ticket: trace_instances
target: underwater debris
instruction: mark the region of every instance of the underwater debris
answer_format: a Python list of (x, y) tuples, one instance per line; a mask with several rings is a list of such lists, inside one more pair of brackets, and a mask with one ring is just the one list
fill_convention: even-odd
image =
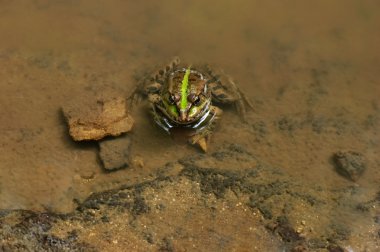
[(63, 107), (63, 113), (67, 121), (69, 128), (69, 132), (71, 136), (75, 141), (90, 140), (98, 140), (103, 138), (106, 136), (116, 136), (129, 131), (132, 129), (134, 122), (133, 118), (129, 114), (127, 110), (127, 104), (125, 99), (120, 97), (106, 99), (102, 98), (95, 100), (94, 99), (77, 101)]
[(130, 162), (130, 156), (129, 158), (130, 150), (131, 140), (128, 135), (124, 135), (116, 138), (106, 139), (99, 142), (100, 149), (99, 156), (103, 164), (103, 168), (110, 171), (129, 167)]

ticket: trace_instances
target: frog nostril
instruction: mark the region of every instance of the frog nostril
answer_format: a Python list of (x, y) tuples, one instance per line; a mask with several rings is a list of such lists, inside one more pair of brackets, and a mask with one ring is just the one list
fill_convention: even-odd
[(193, 94), (189, 94), (187, 98), (187, 99), (189, 102), (193, 102), (195, 98), (195, 95)]

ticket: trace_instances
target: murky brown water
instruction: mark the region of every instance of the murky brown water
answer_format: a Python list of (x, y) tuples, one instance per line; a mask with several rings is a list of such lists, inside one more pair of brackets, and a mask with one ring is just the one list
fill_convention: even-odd
[[(133, 112), (136, 119), (136, 126), (133, 132), (133, 154), (144, 162), (144, 166), (107, 173), (102, 170), (97, 157), (97, 146), (90, 144), (76, 144), (67, 136), (67, 128), (60, 112), (61, 106), (74, 97), (114, 92), (127, 96), (135, 85), (134, 76), (148, 66), (163, 64), (174, 55), (179, 55), (185, 62), (206, 62), (221, 68), (233, 76), (240, 87), (254, 102), (255, 110), (248, 115), (250, 123), (243, 126), (233, 110), (227, 111), (211, 142), (211, 152), (224, 143), (238, 143), (266, 162), (311, 185), (317, 184), (326, 189), (340, 189), (351, 186), (361, 189), (360, 200), (370, 199), (380, 190), (380, 149), (379, 145), (380, 115), (380, 29), (379, 1), (330, 1), (217, 1), (133, 1), (50, 1), (46, 0), (24, 1), (1, 0), (0, 8), (0, 209), (29, 209), (43, 211), (69, 212), (76, 206), (73, 199), (83, 200), (91, 193), (151, 179), (155, 170), (168, 162), (198, 152), (195, 148), (172, 140), (149, 121), (144, 104)], [(354, 183), (340, 176), (335, 172), (330, 160), (332, 154), (341, 149), (356, 150), (367, 158), (367, 170), (358, 182)], [(359, 229), (366, 225), (349, 218)], [(340, 213), (346, 217), (352, 214), (348, 211)]]

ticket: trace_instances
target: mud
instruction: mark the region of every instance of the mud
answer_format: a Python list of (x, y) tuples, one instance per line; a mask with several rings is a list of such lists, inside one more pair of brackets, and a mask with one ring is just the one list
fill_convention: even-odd
[[(97, 250), (101, 251), (130, 250), (176, 251), (187, 250), (201, 251), (210, 250), (215, 251), (248, 250), (261, 251), (265, 250), (278, 251), (284, 249), (288, 251), (344, 251), (345, 248), (375, 250), (379, 243), (375, 242), (378, 230), (367, 227), (366, 236), (351, 227), (346, 217), (340, 217), (336, 214), (346, 207), (347, 199), (360, 192), (354, 189), (331, 192), (316, 185), (311, 186), (304, 182), (295, 180), (281, 170), (264, 163), (241, 146), (232, 143), (209, 155), (197, 154), (178, 161), (179, 167), (174, 171), (168, 167), (176, 166), (170, 163), (162, 168), (155, 179), (146, 182), (109, 191), (94, 194), (78, 206), (76, 211), (68, 214), (38, 213), (27, 211), (3, 211), (1, 217), (2, 229), (1, 233), (2, 249), (12, 251), (16, 249), (43, 250)], [(363, 211), (375, 223), (376, 212), (369, 209), (353, 208), (351, 217), (362, 218)], [(372, 204), (374, 210), (380, 206), (380, 202), (376, 195), (369, 203), (358, 202), (358, 204)], [(231, 164), (224, 164), (226, 160), (240, 164), (231, 169)], [(360, 246), (353, 247), (354, 242), (360, 241)], [(212, 165), (216, 163), (220, 163), (217, 168)], [(330, 216), (326, 220), (320, 216)]]
[[(198, 1), (135, 2), (131, 1), (0, 1), (0, 168), (1, 250), (121, 250), (268, 251), (379, 251), (379, 242), (380, 120), (379, 25), (378, 3), (371, 1), (324, 1), (312, 2), (243, 1), (209, 3)], [(149, 116), (147, 103), (143, 102), (131, 112), (135, 123), (130, 135), (129, 167), (111, 172), (106, 171), (99, 156), (99, 145), (94, 142), (74, 142), (70, 136), (61, 108), (75, 99), (128, 97), (139, 80), (148, 72), (170, 60), (175, 54), (190, 64), (208, 64), (222, 69), (231, 76), (245, 96), (251, 100), (255, 110), (248, 112), (244, 124), (233, 108), (223, 107), (224, 113), (211, 138), (207, 154), (202, 154), (195, 148), (172, 138), (155, 126)], [(365, 170), (355, 182), (340, 175), (331, 156), (343, 150), (359, 153), (365, 162)]]

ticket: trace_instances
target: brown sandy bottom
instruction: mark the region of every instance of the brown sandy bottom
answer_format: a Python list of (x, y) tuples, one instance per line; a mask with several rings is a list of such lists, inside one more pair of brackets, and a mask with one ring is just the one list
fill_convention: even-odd
[(154, 180), (115, 190), (94, 194), (82, 203), (75, 212), (69, 214), (35, 213), (28, 211), (2, 211), (0, 220), (2, 225), (0, 236), (2, 243), (2, 249), (6, 251), (23, 250), (49, 250), (152, 251), (279, 251), (283, 249), (295, 251), (375, 251), (380, 245), (378, 237), (379, 231), (375, 224), (376, 208), (380, 207), (380, 193), (368, 201), (353, 200), (362, 193), (360, 188), (352, 187), (333, 191), (324, 189), (317, 185), (313, 186), (296, 180), (283, 173), (280, 169), (266, 165), (239, 145), (230, 144), (209, 155), (198, 154), (167, 164), (159, 169)]
[[(15, 251), (36, 250), (171, 251), (379, 251), (380, 229), (380, 135), (380, 57), (379, 4), (375, 1), (335, 0), (306, 1), (219, 1), (218, 5), (210, 1), (95, 1), (89, 0), (67, 1), (0, 1), (0, 210), (0, 250)], [(247, 97), (253, 101), (254, 110), (248, 112), (246, 124), (242, 122), (233, 108), (223, 107), (224, 113), (212, 137), (208, 154), (201, 154), (198, 149), (172, 139), (152, 123), (146, 100), (130, 112), (135, 120), (134, 128), (127, 135), (133, 165), (110, 173), (104, 169), (99, 157), (99, 145), (95, 142), (74, 142), (69, 136), (61, 108), (68, 105), (81, 107), (76, 101), (129, 96), (140, 78), (168, 62), (174, 54), (180, 56), (184, 63), (207, 63), (230, 74)], [(347, 162), (345, 153), (351, 153), (351, 175), (337, 170), (336, 159), (344, 166)]]

